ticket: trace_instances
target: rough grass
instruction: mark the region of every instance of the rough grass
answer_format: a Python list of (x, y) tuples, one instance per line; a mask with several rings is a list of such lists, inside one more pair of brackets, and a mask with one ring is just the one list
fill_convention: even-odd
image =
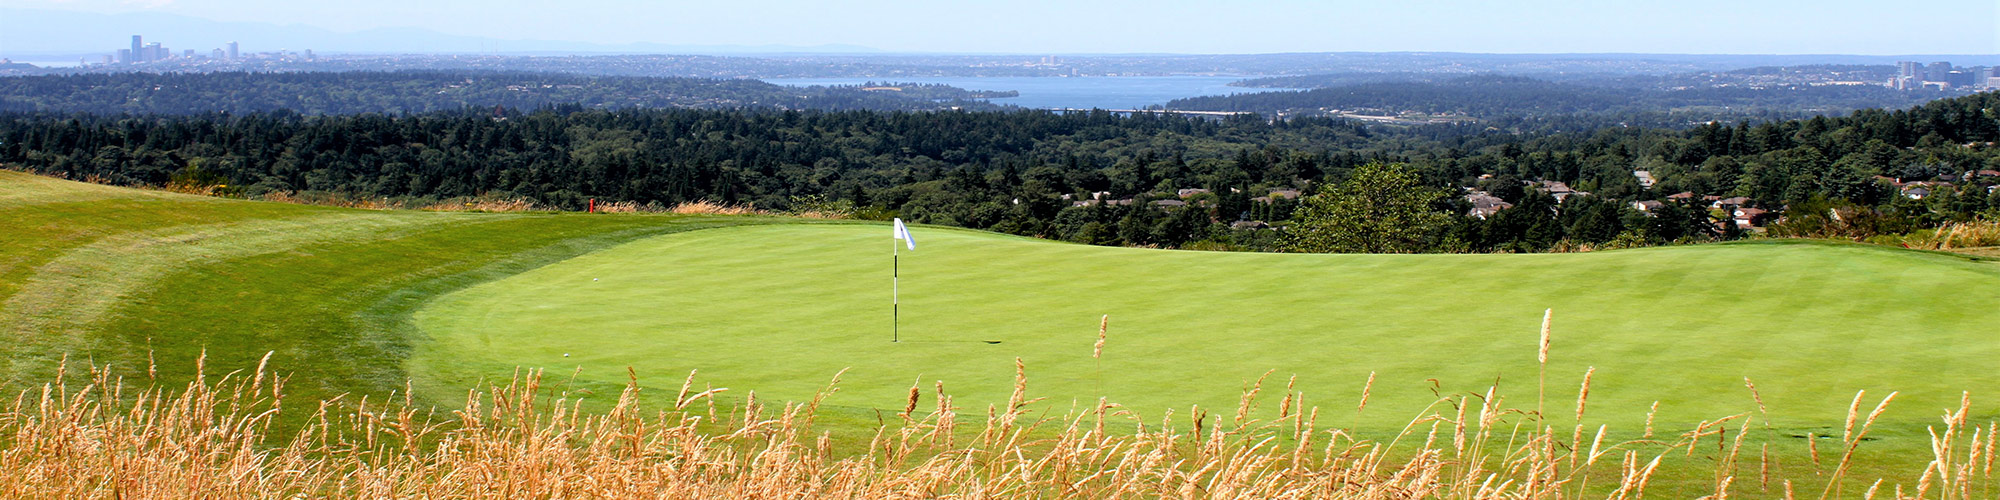
[[(1929, 460), (1888, 477), (1858, 473), (1854, 460), (1895, 398), (1855, 396), (1837, 437), (1810, 460), (1786, 461), (1768, 451), (1785, 436), (1758, 426), (1763, 415), (1744, 412), (1626, 440), (1583, 426), (1592, 378), (1583, 376), (1572, 415), (1512, 405), (1497, 386), (1475, 394), (1442, 395), (1398, 431), (1375, 439), (1337, 424), (1346, 407), (1306, 404), (1301, 387), (1256, 384), (1243, 389), (1236, 407), (1145, 419), (1103, 399), (1062, 414), (1034, 410), (1029, 366), (1016, 360), (1011, 394), (979, 415), (977, 403), (962, 405), (944, 383), (911, 386), (903, 407), (856, 453), (843, 453), (820, 431), (822, 402), (840, 387), (838, 378), (807, 402), (746, 399), (738, 404), (717, 404), (718, 390), (698, 390), (693, 373), (660, 404), (650, 405), (636, 373), (602, 412), (582, 413), (577, 392), (551, 388), (537, 371), (474, 390), (447, 416), (407, 400), (301, 401), (261, 360), (254, 370), (214, 378), (197, 362), (194, 381), (178, 387), (145, 380), (134, 387), (99, 369), (73, 387), (64, 378), (15, 398), (0, 424), (0, 495), (39, 498), (1048, 498), (1466, 498), (1866, 498), (1971, 500), (1995, 494), (1995, 422), (1972, 420), (1969, 396), (1929, 427)], [(310, 416), (297, 431), (275, 430), (274, 418), (286, 413)], [(1255, 406), (1276, 399), (1279, 412), (1268, 418), (1255, 417)]]

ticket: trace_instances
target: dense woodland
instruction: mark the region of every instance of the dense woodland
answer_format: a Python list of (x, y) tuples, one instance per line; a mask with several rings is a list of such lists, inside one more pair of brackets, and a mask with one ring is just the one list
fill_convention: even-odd
[[(1400, 163), (1444, 222), (1402, 251), (1538, 251), (1573, 244), (1652, 244), (1732, 237), (1738, 229), (1698, 202), (1670, 202), (1672, 193), (1749, 197), (1745, 205), (1774, 211), (1809, 206), (1864, 211), (1866, 224), (1773, 229), (1860, 237), (1977, 217), (1997, 205), (1977, 170), (2000, 170), (2000, 93), (1939, 100), (1907, 111), (1860, 110), (1846, 117), (1759, 123), (1712, 124), (1687, 130), (1617, 127), (1578, 133), (1528, 134), (1372, 126), (1325, 118), (1212, 120), (1145, 114), (1127, 117), (1108, 113), (711, 110), (593, 110), (574, 105), (496, 112), (488, 107), (398, 116), (375, 114), (312, 116), (289, 112), (176, 116), (31, 113), (0, 113), (0, 161), (11, 167), (122, 184), (197, 183), (228, 186), (229, 193), (314, 192), (373, 198), (523, 197), (554, 207), (580, 208), (590, 199), (667, 205), (701, 199), (781, 210), (808, 201), (854, 206), (857, 213), (1098, 244), (1257, 250), (1299, 249), (1283, 229), (1301, 204), (1283, 190), (1336, 192), (1360, 165)], [(1473, 218), (1463, 193), (1476, 187), (1515, 205), (1488, 218)], [(1559, 181), (1592, 194), (1559, 202), (1525, 181)], [(1940, 181), (1922, 201), (1898, 193), (1900, 181)], [(1632, 208), (1640, 200), (1670, 201), (1648, 215)], [(1643, 189), (1633, 170), (1650, 170), (1660, 184)]]
[(0, 78), (0, 111), (46, 111), (109, 114), (159, 114), (244, 113), (286, 111), (306, 114), (417, 113), (477, 107), (531, 108), (571, 104), (589, 108), (757, 108), (847, 110), (933, 110), (960, 107), (991, 108), (996, 106), (972, 99), (1012, 96), (1005, 92), (976, 92), (940, 85), (894, 84), (870, 85), (877, 88), (893, 85), (895, 90), (864, 90), (859, 87), (787, 87), (754, 80), (732, 79), (593, 76), (540, 73), (461, 71), (405, 71), (401, 72), (281, 73), (112, 73)]
[(1480, 118), (1541, 118), (1583, 115), (1628, 115), (1664, 112), (1678, 117), (1679, 125), (1715, 121), (1787, 119), (1873, 108), (1904, 108), (1945, 96), (1937, 91), (1901, 91), (1879, 86), (1810, 86), (1770, 88), (1710, 87), (1666, 89), (1561, 83), (1521, 77), (1489, 75), (1439, 79), (1400, 79), (1367, 75), (1324, 75), (1318, 76), (1272, 78), (1249, 81), (1245, 84), (1314, 87), (1309, 90), (1251, 93), (1178, 99), (1166, 104), (1169, 109), (1258, 112), (1263, 113), (1332, 110), (1377, 110), (1390, 113), (1460, 114)]
[[(1552, 82), (1607, 88), (1669, 90), (1703, 87), (1745, 86), (1752, 87), (1771, 87), (1772, 83), (1784, 81), (1811, 81), (1828, 77), (1848, 81), (1879, 82), (1898, 75), (1898, 67), (1890, 65), (1801, 64), (1797, 65), (1748, 67), (1721, 71), (1707, 71), (1660, 73), (1638, 72), (1572, 71), (1536, 73), (1533, 78)], [(1319, 74), (1274, 76), (1247, 79), (1231, 84), (1235, 86), (1255, 88), (1308, 89), (1335, 87), (1366, 83), (1401, 82), (1440, 82), (1482, 75), (1465, 73), (1459, 72), (1424, 72), (1400, 71), (1323, 73)], [(1503, 74), (1490, 72), (1483, 75)]]

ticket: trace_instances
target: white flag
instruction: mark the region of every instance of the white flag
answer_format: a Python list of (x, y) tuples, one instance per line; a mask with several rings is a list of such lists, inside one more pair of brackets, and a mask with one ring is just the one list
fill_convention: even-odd
[(893, 223), (894, 238), (905, 242), (910, 250), (914, 250), (915, 246), (914, 240), (911, 236), (907, 227), (900, 218), (894, 218)]

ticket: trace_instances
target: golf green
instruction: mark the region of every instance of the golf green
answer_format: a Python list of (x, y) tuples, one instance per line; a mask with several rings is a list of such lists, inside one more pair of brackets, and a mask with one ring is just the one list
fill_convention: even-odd
[[(518, 366), (537, 367), (586, 387), (623, 385), (630, 366), (657, 392), (672, 393), (691, 369), (712, 386), (756, 390), (761, 399), (807, 399), (845, 368), (841, 391), (827, 402), (850, 412), (899, 411), (912, 384), (942, 381), (959, 405), (975, 412), (1008, 399), (1017, 357), (1026, 364), (1031, 395), (1060, 410), (1104, 397), (1155, 421), (1169, 408), (1234, 408), (1240, 391), (1269, 371), (1272, 391), (1292, 378), (1308, 404), (1353, 412), (1372, 373), (1375, 379), (1364, 425), (1398, 427), (1442, 394), (1482, 392), (1497, 382), (1513, 406), (1535, 406), (1539, 328), (1545, 308), (1555, 310), (1547, 399), (1567, 416), (1586, 368), (1595, 368), (1590, 407), (1594, 418), (1628, 430), (1638, 427), (1655, 400), (1663, 429), (1758, 409), (1744, 379), (1755, 381), (1772, 418), (1783, 424), (1838, 425), (1857, 390), (1902, 393), (1887, 419), (1916, 424), (1957, 403), (1962, 391), (2000, 388), (1993, 305), (2000, 296), (2000, 267), (1955, 256), (1831, 243), (1724, 244), (1573, 254), (1509, 255), (1306, 255), (1193, 252), (1083, 246), (952, 229), (915, 227), (918, 250), (901, 252), (901, 322), (891, 327), (891, 233), (886, 224), (734, 227), (672, 234), (632, 242), (442, 296), (413, 315), (425, 336), (406, 369), (432, 387), (464, 388), (473, 380), (506, 378)], [(1101, 315), (1111, 321), (1101, 358), (1092, 358)]]

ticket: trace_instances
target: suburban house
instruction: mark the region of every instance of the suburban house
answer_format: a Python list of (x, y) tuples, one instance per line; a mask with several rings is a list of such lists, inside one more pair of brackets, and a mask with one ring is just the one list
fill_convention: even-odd
[(1552, 196), (1559, 203), (1572, 196), (1587, 196), (1591, 193), (1574, 190), (1565, 183), (1558, 181), (1553, 181), (1544, 180), (1530, 183), (1531, 187), (1538, 189)]
[(1738, 207), (1748, 204), (1750, 200), (1746, 197), (1732, 197), (1716, 200), (1711, 206), (1714, 208), (1723, 209), (1731, 207)]
[(1932, 190), (1926, 187), (1919, 185), (1910, 185), (1903, 188), (1901, 193), (1908, 198), (1918, 200), (1924, 199), (1932, 194)]
[(1513, 207), (1513, 205), (1484, 191), (1472, 191), (1464, 197), (1473, 207), (1468, 214), (1473, 217), (1484, 219), (1505, 209)]
[(1231, 224), (1232, 229), (1241, 230), (1257, 230), (1270, 229), (1271, 227), (1266, 223), (1262, 221), (1239, 221)]
[(1162, 207), (1180, 207), (1188, 205), (1186, 202), (1175, 200), (1157, 200), (1152, 202), (1152, 205)]
[(1761, 227), (1762, 218), (1769, 212), (1761, 209), (1743, 207), (1733, 210), (1733, 219), (1739, 227)]
[(1656, 210), (1664, 208), (1665, 204), (1659, 201), (1647, 200), (1642, 201), (1637, 201), (1633, 203), (1633, 208), (1650, 216)]
[(1191, 188), (1187, 189), (1181, 189), (1177, 191), (1177, 196), (1184, 199), (1190, 197), (1200, 194), (1210, 193), (1211, 191), (1207, 189)]
[(1673, 194), (1666, 197), (1667, 199), (1675, 201), (1691, 201), (1696, 196), (1691, 192), (1684, 192)]
[(1278, 198), (1291, 199), (1298, 199), (1302, 194), (1300, 190), (1287, 188), (1285, 189), (1274, 189), (1269, 194), (1269, 198), (1274, 199)]

